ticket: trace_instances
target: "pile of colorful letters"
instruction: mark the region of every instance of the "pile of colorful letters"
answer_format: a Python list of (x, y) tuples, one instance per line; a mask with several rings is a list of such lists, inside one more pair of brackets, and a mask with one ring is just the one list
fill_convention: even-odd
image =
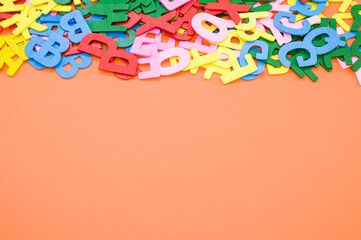
[[(0, 69), (4, 67), (9, 76), (15, 75), (25, 61), (37, 69), (54, 68), (58, 75), (67, 79), (76, 76), (79, 70), (89, 67), (94, 56), (100, 58), (98, 69), (111, 72), (120, 79), (130, 79), (137, 75), (141, 79), (157, 78), (164, 75), (171, 75), (181, 71), (188, 71), (192, 74), (196, 74), (199, 68), (205, 69), (203, 78), (210, 79), (215, 72), (224, 84), (239, 80), (253, 80), (264, 71), (271, 75), (286, 74), (290, 69), (302, 78), (306, 76), (313, 81), (319, 79), (311, 69), (319, 66), (328, 71), (333, 70), (332, 58), (336, 58), (342, 68), (351, 68), (361, 80), (361, 34), (359, 30), (361, 23), (361, 5), (352, 0), (123, 0), (29, 0), (0, 0)], [(323, 14), (324, 10), (334, 2), (340, 6), (337, 12), (327, 19)], [(145, 69), (142, 65), (149, 65)]]

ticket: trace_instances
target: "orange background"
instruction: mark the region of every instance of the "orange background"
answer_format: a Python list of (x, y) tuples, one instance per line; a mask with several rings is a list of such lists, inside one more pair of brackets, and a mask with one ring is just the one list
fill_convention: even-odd
[(334, 60), (334, 71), (328, 73), (320, 67), (314, 71), (321, 79), (315, 83), (308, 79), (300, 79), (291, 71), (286, 75), (271, 77), (264, 73), (254, 81), (241, 81), (224, 86), (216, 76), (209, 81), (202, 79), (203, 72), (195, 76), (185, 73), (153, 80), (138, 80), (122, 81), (110, 74), (97, 70), (98, 61), (94, 61), (90, 68), (79, 72), (75, 79), (63, 80), (52, 70), (36, 71), (26, 63), (14, 78), (7, 77), (3, 68), (0, 73), (0, 240), (230, 240), (361, 240), (361, 89), (351, 69), (342, 70)]
[(361, 239), (361, 89), (351, 69), (343, 70), (334, 61), (335, 71), (328, 73), (319, 67), (315, 72), (321, 79), (315, 83), (307, 79), (300, 79), (292, 72), (282, 76), (270, 77), (266, 74), (253, 81), (243, 81), (223, 86), (216, 76), (209, 81), (201, 79), (202, 73), (195, 76), (185, 73), (154, 80), (120, 80), (110, 74), (98, 71), (96, 60), (89, 69), (80, 71), (75, 79), (63, 80), (53, 70), (35, 71), (26, 63), (14, 78), (8, 78), (1, 70), (0, 93), (0, 240), (111, 240), (115, 239), (138, 240), (179, 240), (260, 239), (277, 240)]

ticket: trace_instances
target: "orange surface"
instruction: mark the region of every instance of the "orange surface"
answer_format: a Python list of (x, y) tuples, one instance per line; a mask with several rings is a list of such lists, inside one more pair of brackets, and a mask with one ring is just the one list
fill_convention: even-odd
[(98, 60), (89, 69), (81, 70), (75, 79), (63, 80), (52, 70), (35, 71), (26, 63), (14, 78), (7, 77), (3, 69), (0, 76), (0, 240), (315, 240), (361, 240), (361, 89), (352, 70), (342, 70), (334, 60), (335, 69), (329, 74), (320, 67), (314, 71), (321, 78), (317, 83), (299, 78), (291, 71), (286, 75), (271, 77), (264, 73), (254, 81), (241, 81), (224, 86), (216, 76), (209, 81), (201, 79), (202, 74), (194, 75), (182, 73), (156, 80), (138, 80), (122, 81), (110, 74), (97, 70)]
[(250, 82), (242, 81), (224, 86), (216, 77), (208, 81), (186, 73), (154, 80), (137, 80), (123, 81), (96, 69), (97, 62), (91, 68), (82, 71), (73, 80), (62, 80), (53, 70), (35, 71), (26, 63), (14, 79), (8, 78), (1, 70), (0, 93), (0, 240), (7, 240), (171, 240), (220, 240), (265, 240), (321, 240), (361, 240), (361, 88), (351, 70), (342, 71), (338, 65), (332, 73), (317, 68), (320, 79), (316, 84), (307, 79), (298, 79), (294, 73), (272, 78), (263, 73), (261, 78)]

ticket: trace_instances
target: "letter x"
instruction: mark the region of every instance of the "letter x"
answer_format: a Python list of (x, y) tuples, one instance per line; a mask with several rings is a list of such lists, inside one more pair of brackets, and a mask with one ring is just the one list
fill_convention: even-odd
[(154, 18), (149, 16), (142, 13), (140, 14), (141, 18), (141, 22), (145, 23), (136, 30), (136, 34), (137, 36), (142, 34), (154, 28), (158, 28), (166, 31), (171, 33), (175, 33), (178, 29), (174, 28), (176, 27), (168, 22), (175, 17), (176, 17), (176, 11), (172, 11), (157, 18)]
[(241, 20), (241, 19), (239, 16), (238, 12), (248, 12), (251, 7), (251, 6), (244, 4), (232, 4), (227, 0), (218, 0), (218, 3), (208, 3), (205, 7), (205, 9), (214, 10), (222, 10), (228, 13), (228, 14), (234, 22), (235, 24), (239, 24)]

